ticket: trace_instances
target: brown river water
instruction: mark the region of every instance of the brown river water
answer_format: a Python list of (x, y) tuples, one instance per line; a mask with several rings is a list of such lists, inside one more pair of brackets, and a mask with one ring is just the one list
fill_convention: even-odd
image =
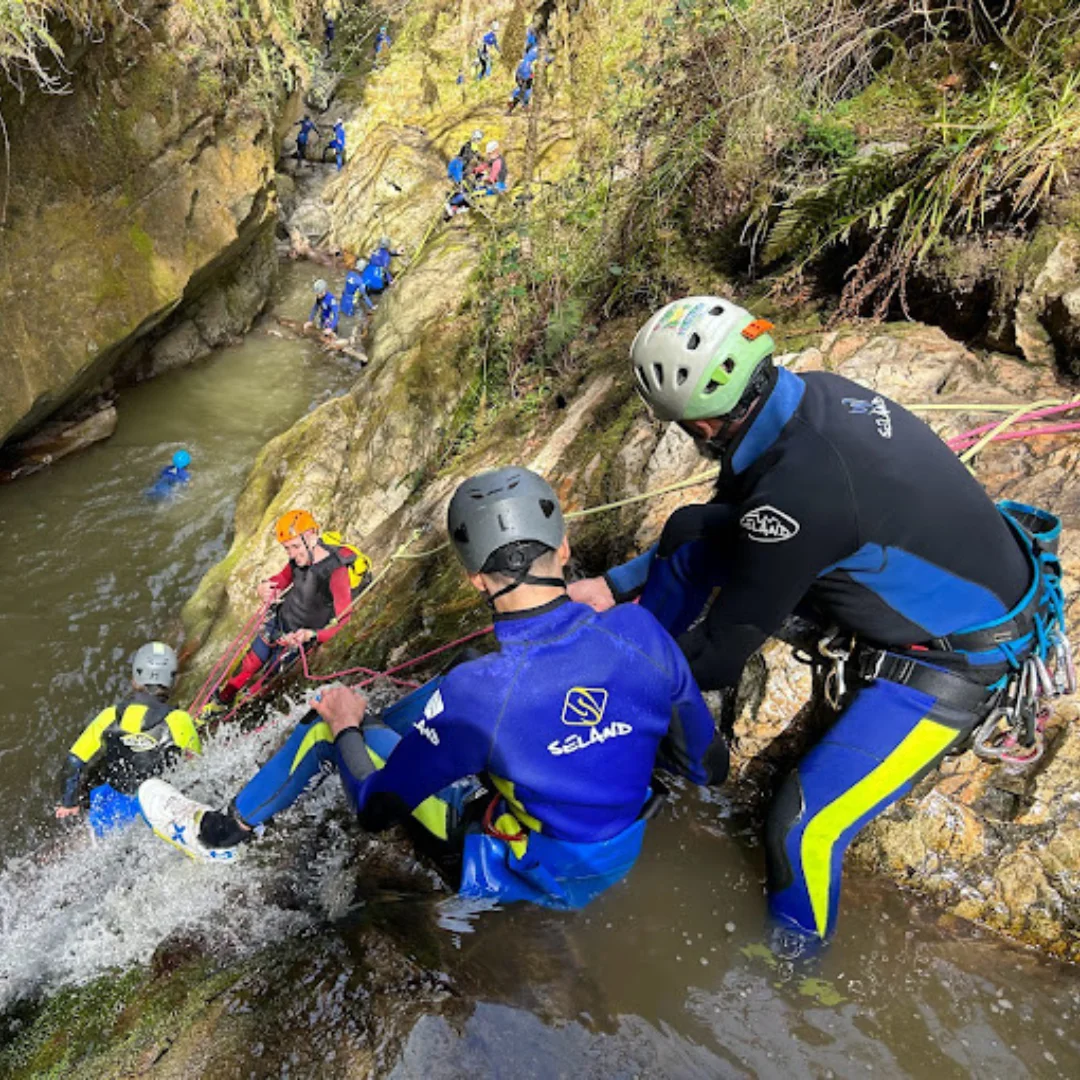
[[(837, 940), (811, 966), (795, 968), (764, 947), (763, 859), (754, 839), (730, 822), (722, 796), (682, 789), (670, 809), (651, 825), (644, 854), (629, 879), (581, 913), (556, 913), (522, 908), (476, 914), (441, 905), (437, 930), (450, 977), (468, 990), (469, 1015), (452, 1023), (437, 1014), (421, 1019), (386, 1072), (395, 1077), (866, 1077), (1080, 1077), (1080, 982), (1074, 969), (1008, 946), (858, 872), (847, 875)], [(141, 825), (40, 865), (27, 854), (52, 844), (61, 829), (51, 818), (60, 766), (71, 742), (95, 711), (124, 693), (130, 652), (152, 636), (176, 637), (181, 604), (229, 544), (233, 508), (255, 455), (268, 439), (357, 376), (348, 364), (320, 355), (310, 345), (269, 335), (261, 325), (239, 347), (120, 394), (120, 428), (111, 440), (0, 491), (0, 644), (0, 1011), (22, 997), (145, 963), (169, 932), (208, 925), (234, 953), (313, 931), (331, 935), (347, 949), (350, 932), (328, 898), (350, 869), (330, 853), (312, 863), (311, 904), (274, 906), (274, 854), (210, 874), (156, 841)], [(178, 782), (209, 802), (227, 798), (282, 736), (284, 717), (255, 738), (224, 738), (201, 760), (180, 765)], [(260, 1043), (250, 1047), (251, 1075), (336, 1076), (304, 1023), (272, 1060)], [(167, 504), (148, 504), (141, 493), (181, 444), (193, 452), (193, 483)], [(320, 812), (340, 813), (337, 786), (331, 781), (303, 809), (284, 815), (284, 830), (312, 830)], [(280, 313), (303, 318), (311, 272), (288, 270), (275, 303)], [(432, 933), (431, 901), (416, 903), (416, 933)], [(327, 1005), (322, 1026), (346, 1024), (346, 1007)]]

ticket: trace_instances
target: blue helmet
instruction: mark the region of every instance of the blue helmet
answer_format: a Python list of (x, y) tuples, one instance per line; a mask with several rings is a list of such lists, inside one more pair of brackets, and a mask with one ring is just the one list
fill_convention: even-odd
[(173, 465), (180, 469), (186, 468), (191, 462), (191, 454), (187, 451), (182, 449), (174, 452), (172, 459)]

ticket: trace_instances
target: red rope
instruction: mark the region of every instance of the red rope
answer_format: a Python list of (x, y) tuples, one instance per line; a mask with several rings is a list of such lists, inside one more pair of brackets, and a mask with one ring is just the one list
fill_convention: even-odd
[(257, 627), (261, 622), (269, 608), (269, 603), (264, 603), (244, 626), (238, 635), (228, 645), (223, 655), (225, 659), (217, 661), (188, 710), (189, 714), (197, 716), (213, 692), (217, 690), (220, 683), (226, 675), (235, 661), (247, 647), (254, 636)]

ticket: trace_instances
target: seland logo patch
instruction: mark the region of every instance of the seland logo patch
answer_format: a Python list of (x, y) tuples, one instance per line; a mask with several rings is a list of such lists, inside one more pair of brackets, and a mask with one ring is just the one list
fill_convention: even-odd
[(591, 688), (578, 686), (570, 689), (565, 697), (561, 720), (563, 724), (570, 726), (596, 726), (602, 721), (608, 700), (608, 691), (602, 688)]
[(751, 540), (763, 543), (777, 543), (792, 539), (799, 531), (800, 527), (798, 522), (790, 516), (770, 505), (764, 505), (746, 512), (740, 520), (740, 524), (747, 532)]
[(121, 736), (121, 741), (124, 746), (137, 753), (151, 751), (157, 748), (158, 744), (157, 739), (146, 733), (138, 732), (136, 733), (126, 733)]

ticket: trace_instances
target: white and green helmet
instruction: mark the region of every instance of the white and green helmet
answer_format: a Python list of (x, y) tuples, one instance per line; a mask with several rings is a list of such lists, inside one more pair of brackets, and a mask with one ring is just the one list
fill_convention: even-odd
[(724, 416), (735, 409), (760, 364), (775, 352), (775, 344), (768, 332), (773, 326), (724, 298), (713, 296), (695, 296), (673, 301), (655, 313), (639, 331), (631, 347), (630, 356), (639, 391), (659, 419), (674, 421), (705, 419)]

